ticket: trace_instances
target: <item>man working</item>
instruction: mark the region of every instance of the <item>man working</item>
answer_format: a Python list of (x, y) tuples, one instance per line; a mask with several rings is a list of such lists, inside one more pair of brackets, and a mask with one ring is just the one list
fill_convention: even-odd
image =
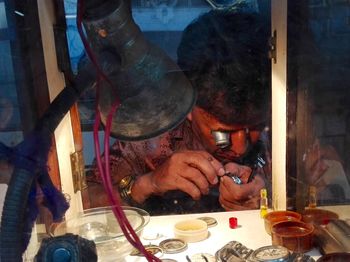
[[(269, 77), (270, 73), (268, 54), (268, 31), (264, 21), (256, 14), (242, 13), (225, 10), (213, 10), (201, 16), (185, 29), (178, 50), (178, 63), (197, 91), (198, 95), (196, 106), (181, 125), (157, 138), (140, 142), (117, 142), (111, 149), (111, 170), (114, 182), (126, 204), (138, 205), (147, 210), (152, 214), (202, 212), (258, 208), (258, 202), (260, 189), (268, 186), (270, 163), (262, 133), (269, 115), (270, 95)], [(90, 186), (92, 206), (107, 205), (104, 195), (97, 197), (97, 188), (103, 188), (95, 184)], [(95, 178), (89, 181), (97, 182)]]

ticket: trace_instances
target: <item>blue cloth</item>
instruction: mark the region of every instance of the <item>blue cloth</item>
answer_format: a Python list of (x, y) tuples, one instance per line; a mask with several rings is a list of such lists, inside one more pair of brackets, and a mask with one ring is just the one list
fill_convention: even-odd
[(42, 204), (47, 207), (51, 213), (54, 221), (57, 222), (61, 220), (69, 207), (68, 203), (63, 195), (53, 184), (48, 173), (48, 169), (47, 165), (48, 155), (51, 145), (51, 135), (40, 132), (33, 132), (27, 136), (23, 142), (12, 148), (0, 142), (0, 159), (4, 160), (15, 167), (15, 170), (23, 169), (29, 171), (34, 177), (28, 197), (27, 202), (27, 206), (24, 217), (25, 221), (23, 221), (23, 251), (25, 250), (29, 242), (32, 228), (39, 212), (37, 200), (37, 193), (42, 191), (44, 199)]

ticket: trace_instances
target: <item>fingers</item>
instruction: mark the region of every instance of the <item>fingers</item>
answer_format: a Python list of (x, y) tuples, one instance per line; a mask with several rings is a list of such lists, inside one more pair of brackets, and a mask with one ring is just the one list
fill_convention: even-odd
[(220, 179), (220, 184), (219, 189), (220, 195), (219, 200), (221, 204), (228, 208), (236, 209), (238, 206), (243, 205), (250, 209), (254, 207), (254, 209), (256, 204), (254, 200), (255, 198), (259, 199), (260, 189), (264, 187), (264, 181), (258, 174), (252, 181), (251, 183), (238, 185), (233, 182), (231, 178), (225, 176)]
[(195, 169), (187, 173), (192, 174), (186, 178), (190, 181), (200, 190), (201, 194), (207, 195), (209, 192), (209, 186), (210, 186), (207, 179), (206, 178), (199, 170)]
[(220, 178), (220, 184), (219, 188), (220, 192), (220, 195), (223, 195), (225, 199), (226, 198), (233, 200), (243, 200), (248, 199), (251, 194), (252, 196), (254, 192), (255, 192), (253, 184), (253, 182), (248, 184), (243, 184), (239, 185), (235, 184), (233, 180), (229, 177), (225, 176)]
[(185, 161), (188, 165), (187, 167), (181, 175), (186, 181), (186, 183), (178, 183), (178, 189), (187, 193), (194, 199), (199, 199), (201, 195), (207, 195), (209, 192), (209, 187), (211, 183), (213, 185), (218, 183), (217, 170), (223, 169), (221, 163), (209, 154), (203, 151), (196, 151), (185, 154)]
[(194, 169), (192, 170), (191, 171), (191, 176), (180, 176), (178, 175), (173, 177), (174, 186), (173, 190), (174, 189), (182, 191), (188, 194), (195, 200), (199, 200), (202, 194), (203, 195), (207, 195), (209, 192), (209, 184), (205, 177), (203, 176), (199, 170)]
[(225, 169), (220, 161), (219, 161), (213, 157), (213, 156), (206, 152), (202, 151), (200, 152), (205, 155), (203, 156), (207, 158), (207, 159), (214, 168), (216, 171), (216, 175), (219, 176), (223, 176), (225, 173)]
[(155, 194), (162, 194), (170, 190), (180, 190), (185, 192), (192, 196), (193, 198), (198, 199), (201, 194), (208, 194), (210, 185), (218, 184), (217, 172), (221, 168), (223, 173), (224, 171), (220, 162), (218, 161), (208, 153), (201, 151), (184, 151), (175, 153), (164, 163), (153, 171), (151, 181), (152, 187), (151, 191)]
[(238, 163), (229, 162), (231, 163), (227, 163), (224, 167), (226, 171), (227, 172), (231, 173), (239, 177), (243, 183), (247, 183), (252, 170), (250, 167), (237, 164)]
[(176, 180), (176, 185), (177, 183), (178, 187), (177, 189), (182, 191), (186, 193), (191, 196), (194, 200), (198, 200), (201, 198), (201, 194), (203, 194), (197, 185), (192, 182), (189, 180), (182, 177), (178, 177)]
[(306, 156), (305, 167), (306, 165), (306, 170), (310, 171), (311, 170), (312, 170), (317, 163), (322, 159), (322, 156), (320, 148), (318, 142), (315, 142), (310, 150), (308, 150), (308, 152)]
[(327, 170), (330, 167), (323, 161), (325, 160), (320, 160), (322, 161), (318, 161), (318, 162), (310, 171), (309, 179), (311, 184), (316, 184), (318, 181)]
[(218, 178), (216, 177), (220, 174), (221, 176), (224, 172), (224, 170), (222, 164), (208, 153), (203, 151), (195, 151), (185, 155), (184, 161), (191, 167), (199, 170), (206, 178), (210, 184), (214, 185), (218, 183)]

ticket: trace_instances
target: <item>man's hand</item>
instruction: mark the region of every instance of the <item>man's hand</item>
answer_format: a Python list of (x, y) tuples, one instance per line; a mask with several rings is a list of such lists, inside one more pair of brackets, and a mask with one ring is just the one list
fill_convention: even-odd
[(242, 180), (243, 184), (239, 185), (235, 183), (230, 177), (226, 176), (221, 177), (220, 181), (219, 192), (220, 192), (219, 201), (222, 207), (226, 210), (235, 210), (254, 209), (259, 208), (260, 191), (265, 185), (264, 179), (260, 175), (256, 175), (250, 183), (247, 182), (252, 171), (250, 167), (239, 165), (235, 163), (229, 163), (224, 166), (226, 171), (234, 174)]
[[(198, 200), (201, 196), (209, 193), (209, 187), (218, 183), (218, 176), (222, 176), (225, 172), (221, 163), (208, 153), (204, 151), (181, 151), (173, 154), (166, 162), (149, 174), (142, 176), (136, 181), (132, 191), (132, 195), (134, 200), (140, 203), (144, 201), (149, 195), (154, 194), (160, 195), (171, 190), (180, 190), (190, 195), (193, 199)], [(136, 187), (139, 186), (138, 192), (143, 189), (143, 196), (139, 193), (136, 192)], [(147, 188), (144, 187), (147, 183)]]
[(248, 183), (248, 180), (252, 170), (250, 167), (237, 164), (238, 163), (231, 162), (229, 163), (228, 163), (224, 166), (225, 172), (226, 173), (230, 173), (240, 178), (243, 184), (244, 183)]
[(341, 162), (341, 160), (339, 156), (334, 148), (330, 146), (323, 146), (321, 147), (317, 139), (305, 155), (304, 163), (305, 161), (305, 169), (307, 177), (309, 184), (313, 185), (317, 185), (321, 178), (329, 167), (326, 163), (324, 159), (331, 160), (335, 160)]

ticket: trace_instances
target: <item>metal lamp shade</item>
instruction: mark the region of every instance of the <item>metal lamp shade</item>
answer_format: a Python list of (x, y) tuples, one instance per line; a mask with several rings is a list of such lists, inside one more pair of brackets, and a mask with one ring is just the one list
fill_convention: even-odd
[[(108, 74), (109, 81), (102, 81), (99, 92), (99, 105), (102, 122), (105, 123), (112, 106), (119, 97), (121, 104), (113, 118), (111, 134), (119, 140), (130, 141), (141, 140), (157, 136), (175, 127), (183, 121), (192, 108), (195, 102), (195, 92), (190, 83), (175, 63), (159, 48), (153, 45), (145, 39), (141, 31), (132, 18), (130, 8), (130, 3), (117, 0), (94, 5), (89, 9), (85, 10), (83, 23), (92, 49), (99, 59), (103, 59), (106, 52), (117, 57), (120, 63), (113, 65), (113, 72)], [(104, 52), (104, 56), (98, 56)]]

